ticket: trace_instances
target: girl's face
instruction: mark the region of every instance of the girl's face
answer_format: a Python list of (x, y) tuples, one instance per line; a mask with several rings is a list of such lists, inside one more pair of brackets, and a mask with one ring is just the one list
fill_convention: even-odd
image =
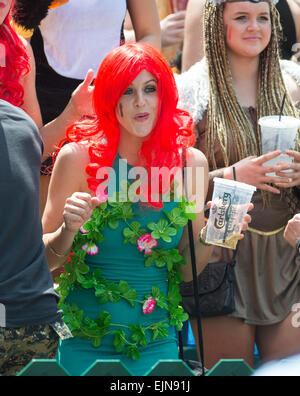
[(9, 12), (13, 0), (0, 0), (0, 25), (2, 25), (6, 17)]
[(226, 43), (229, 53), (245, 57), (257, 57), (268, 45), (270, 41), (272, 29), (271, 24), (270, 7), (267, 2), (253, 3), (249, 1), (243, 1), (239, 2), (226, 2), (224, 13), (224, 27)]
[(147, 138), (155, 126), (157, 122), (159, 101), (157, 89), (157, 80), (152, 74), (145, 70), (144, 69), (136, 78), (120, 98), (115, 111), (117, 119), (120, 125), (121, 133), (129, 134), (138, 138)]

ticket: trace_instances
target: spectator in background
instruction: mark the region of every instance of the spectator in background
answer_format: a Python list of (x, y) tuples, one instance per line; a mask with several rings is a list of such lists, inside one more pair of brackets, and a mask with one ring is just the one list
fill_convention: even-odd
[(59, 338), (65, 339), (72, 337), (67, 327), (62, 321), (57, 305), (60, 296), (55, 292), (43, 245), (41, 222), (39, 208), (39, 175), (42, 151), (42, 143), (38, 129), (33, 120), (20, 109), (4, 100), (0, 100), (0, 164), (1, 212), (0, 247), (1, 251), (0, 266), (0, 375), (9, 376), (14, 376), (33, 359), (55, 359)]
[[(148, 42), (160, 50), (160, 31), (159, 20), (155, 0), (114, 0), (113, 8), (110, 0), (72, 0), (61, 6), (50, 10), (47, 16), (42, 20), (40, 27), (36, 29), (31, 39), (31, 43), (36, 61), (37, 73), (36, 83), (38, 100), (40, 105), (44, 123), (51, 121), (61, 113), (69, 101), (73, 91), (81, 83), (89, 69), (97, 70), (102, 60), (111, 49), (123, 43), (123, 24), (127, 9), (131, 17), (135, 33), (138, 41)], [(52, 165), (52, 157), (44, 165), (42, 169), (41, 186), (41, 210), (43, 210), (46, 201)], [(31, 0), (21, 0), (23, 10), (32, 10)], [(36, 28), (40, 21), (36, 21), (34, 26), (26, 26), (30, 28)], [(26, 24), (26, 18), (23, 16), (23, 24)], [(30, 20), (30, 11), (27, 16)]]
[[(204, 57), (203, 23), (204, 8), (205, 0), (189, 0), (186, 17), (185, 31), (184, 35), (185, 37), (183, 49), (182, 68), (183, 72), (188, 70), (193, 65)], [(280, 19), (283, 30), (283, 39), (281, 42), (282, 59), (290, 59), (293, 55), (293, 45), (300, 42), (300, 0), (280, 0), (276, 7), (280, 14)]]
[[(235, 310), (231, 315), (203, 319), (204, 341), (206, 352), (206, 364), (209, 369), (222, 358), (242, 358), (252, 366), (255, 342), (262, 360), (269, 360), (300, 352), (300, 332), (291, 325), (292, 306), (300, 300), (300, 283), (299, 258), (294, 262), (294, 251), (283, 238), (284, 230), (290, 217), (289, 207), (292, 199), (291, 188), (300, 184), (300, 155), (296, 150), (287, 153), (294, 158), (293, 164), (278, 164), (273, 170), (277, 177), (267, 175), (272, 170), (263, 164), (280, 153), (272, 152), (261, 156), (261, 140), (258, 118), (279, 113), (283, 96), (287, 95), (283, 115), (299, 116), (294, 104), (299, 100), (299, 84), (300, 68), (295, 62), (285, 61), (294, 73), (292, 77), (280, 62), (278, 54), (278, 36), (279, 16), (272, 1), (225, 1), (220, 4), (213, 0), (207, 0), (205, 6), (205, 42), (206, 58), (197, 63), (186, 72), (176, 76), (181, 100), (178, 105), (192, 113), (196, 127), (197, 147), (208, 157), (210, 172), (208, 200), (213, 190), (213, 177), (233, 178), (233, 166), (236, 168), (236, 180), (258, 187), (253, 197), (254, 209), (251, 229), (247, 230), (237, 252), (237, 263), (235, 267)], [(231, 261), (232, 253), (227, 249), (215, 246), (211, 262)], [(290, 174), (279, 172), (291, 168)], [(300, 143), (298, 136), (297, 151)]]
[[(176, 72), (181, 72), (181, 52), (184, 34), (185, 21), (186, 11), (185, 11), (188, 0), (156, 0), (159, 14), (161, 30), (161, 38), (162, 52), (172, 68), (173, 66)], [(135, 42), (135, 36), (130, 18), (131, 17), (127, 14), (124, 27), (125, 27), (125, 36), (126, 42)]]

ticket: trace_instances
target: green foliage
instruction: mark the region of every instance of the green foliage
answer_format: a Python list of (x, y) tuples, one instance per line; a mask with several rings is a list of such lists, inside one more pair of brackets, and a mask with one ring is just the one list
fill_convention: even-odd
[[(147, 233), (151, 233), (152, 238), (170, 243), (172, 239), (187, 223), (189, 219), (194, 219), (195, 215), (191, 212), (194, 206), (183, 199), (170, 213), (164, 211), (165, 218), (161, 219), (156, 223), (152, 222), (147, 225), (147, 229), (142, 228), (140, 223), (136, 221), (129, 221), (135, 216), (130, 202), (107, 202), (95, 209), (91, 218), (84, 226), (86, 233), (78, 232), (75, 237), (71, 259), (65, 266), (65, 272), (56, 280), (59, 285), (58, 291), (61, 296), (60, 307), (63, 311), (63, 318), (70, 328), (74, 336), (89, 340), (95, 348), (101, 347), (102, 338), (109, 334), (113, 335), (113, 345), (118, 353), (123, 353), (128, 357), (137, 361), (140, 357), (139, 348), (147, 345), (152, 341), (168, 337), (168, 327), (175, 326), (179, 331), (188, 317), (180, 305), (181, 297), (179, 290), (179, 284), (183, 279), (178, 269), (186, 263), (177, 249), (169, 249), (153, 248), (151, 254), (145, 255), (145, 267), (155, 266), (159, 268), (166, 267), (168, 284), (168, 296), (161, 292), (158, 287), (153, 286), (150, 294), (146, 295), (144, 301), (138, 301), (138, 294), (127, 282), (122, 280), (117, 283), (111, 282), (103, 278), (100, 269), (90, 272), (90, 268), (85, 263), (86, 253), (81, 247), (86, 244), (98, 244), (100, 249), (105, 238), (101, 231), (108, 227), (114, 230), (119, 227), (120, 221), (124, 221), (127, 226), (123, 231), (124, 243), (129, 243), (137, 246), (137, 240)], [(128, 326), (111, 323), (111, 316), (109, 312), (102, 310), (96, 319), (85, 317), (84, 312), (75, 304), (70, 305), (65, 301), (70, 292), (77, 289), (93, 289), (100, 305), (107, 303), (117, 303), (122, 300), (134, 308), (138, 304), (143, 305), (146, 300), (151, 297), (156, 301), (155, 309), (165, 310), (169, 314), (166, 318), (147, 327), (142, 327), (140, 323)], [(122, 196), (123, 201), (127, 194), (126, 185), (123, 184), (121, 192), (116, 194), (117, 200)]]

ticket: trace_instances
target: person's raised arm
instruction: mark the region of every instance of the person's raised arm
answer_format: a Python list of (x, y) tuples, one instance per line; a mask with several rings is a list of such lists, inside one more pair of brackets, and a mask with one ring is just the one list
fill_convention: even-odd
[(128, 0), (127, 5), (133, 28), (135, 33), (136, 41), (146, 42), (150, 44), (158, 50), (161, 51), (161, 34), (159, 16), (157, 7), (156, 0)]
[(183, 45), (182, 62), (182, 72), (186, 71), (197, 62), (201, 60), (204, 56), (203, 22), (205, 1), (206, 0), (189, 0), (187, 7), (185, 24), (184, 41)]
[(88, 151), (86, 147), (71, 143), (63, 147), (57, 158), (53, 171), (50, 184), (48, 198), (42, 221), (43, 225), (43, 238), (45, 246), (48, 263), (51, 271), (53, 271), (65, 263), (68, 258), (76, 233), (89, 219), (95, 207), (100, 204), (99, 199), (90, 195), (87, 189), (86, 177), (84, 169), (89, 161)]
[(24, 89), (24, 103), (22, 107), (25, 112), (33, 119), (39, 128), (41, 136), (43, 140), (44, 148), (43, 159), (47, 158), (54, 150), (56, 145), (64, 138), (67, 127), (79, 120), (82, 116), (94, 114), (92, 103), (93, 88), (90, 84), (92, 83), (94, 77), (94, 73), (91, 69), (87, 74), (85, 81), (74, 91), (70, 100), (64, 111), (57, 118), (46, 125), (43, 125), (40, 109), (37, 97), (35, 85), (36, 73), (34, 56), (30, 44), (23, 39), (25, 45), (30, 56), (30, 73), (24, 77), (21, 82)]

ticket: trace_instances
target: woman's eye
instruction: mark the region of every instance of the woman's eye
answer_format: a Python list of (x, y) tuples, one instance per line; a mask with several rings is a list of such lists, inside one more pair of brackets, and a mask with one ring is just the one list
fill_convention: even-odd
[(128, 88), (124, 93), (123, 95), (131, 95), (133, 93), (133, 89), (132, 88)]
[(264, 16), (260, 17), (259, 19), (265, 22), (268, 22), (269, 20), (269, 18)]
[(235, 19), (236, 20), (246, 20), (246, 16), (240, 16)]
[(157, 86), (151, 85), (145, 87), (145, 92), (148, 93), (156, 92), (157, 88), (155, 87)]

